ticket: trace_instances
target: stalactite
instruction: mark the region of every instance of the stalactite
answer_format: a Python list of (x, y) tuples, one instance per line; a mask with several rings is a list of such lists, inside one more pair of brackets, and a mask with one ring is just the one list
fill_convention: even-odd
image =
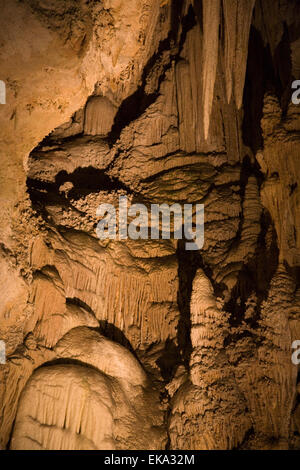
[(205, 0), (203, 3), (203, 32), (204, 36), (203, 49), (203, 86), (204, 108), (204, 132), (206, 141), (208, 138), (213, 101), (218, 61), (219, 43), (220, 10), (220, 0)]
[[(231, 100), (233, 88), (234, 89), (235, 101), (239, 110), (242, 106), (248, 51), (248, 45), (250, 28), (255, 0), (223, 0), (224, 27), (225, 41), (225, 69), (226, 89), (228, 104)], [(204, 134), (206, 141), (208, 138), (214, 95), (214, 89), (216, 80), (219, 52), (219, 30), (221, 18), (221, 2), (218, 0), (207, 1), (203, 1), (203, 30), (204, 34), (203, 49), (203, 85), (204, 107)]]
[(229, 104), (232, 97), (232, 91), (234, 90), (235, 101), (239, 110), (242, 105), (244, 87), (248, 52), (248, 45), (250, 28), (255, 0), (223, 0), (224, 27), (225, 41), (225, 48), (224, 55), (227, 99)]
[(235, 98), (238, 109), (242, 108), (245, 78), (247, 65), (248, 49), (248, 45), (250, 29), (254, 5), (256, 0), (239, 0), (238, 5), (236, 33), (236, 54), (234, 68), (234, 76)]
[(117, 108), (106, 98), (98, 96), (96, 96), (88, 101), (85, 112), (84, 132), (89, 135), (101, 135), (105, 136), (109, 133), (112, 127)]
[(226, 86), (227, 98), (229, 104), (232, 96), (233, 86), (233, 74), (235, 59), (237, 36), (236, 26), (238, 7), (238, 0), (223, 0), (224, 25), (225, 43), (225, 53), (224, 51), (225, 59), (225, 68)]

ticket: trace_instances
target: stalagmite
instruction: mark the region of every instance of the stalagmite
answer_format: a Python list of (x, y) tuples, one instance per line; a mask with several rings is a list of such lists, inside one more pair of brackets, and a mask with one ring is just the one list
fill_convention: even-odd
[(235, 379), (224, 348), (224, 343), (228, 327), (228, 317), (225, 312), (218, 309), (210, 281), (200, 268), (194, 277), (191, 301), (191, 339), (193, 350), (190, 361), (190, 381), (185, 382), (180, 388), (174, 400), (170, 427), (171, 431), (170, 435), (173, 448), (194, 448), (204, 450), (218, 450), (236, 447), (250, 427), (250, 419), (246, 412), (246, 405), (242, 395), (235, 383)]

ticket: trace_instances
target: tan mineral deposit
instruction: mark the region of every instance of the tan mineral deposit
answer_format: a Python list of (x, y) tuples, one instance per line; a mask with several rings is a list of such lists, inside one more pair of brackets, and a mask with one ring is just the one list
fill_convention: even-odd
[(122, 463), (116, 452), (123, 450), (300, 450), (300, 1), (289, 0), (0, 0), (0, 450), (106, 450), (111, 463)]

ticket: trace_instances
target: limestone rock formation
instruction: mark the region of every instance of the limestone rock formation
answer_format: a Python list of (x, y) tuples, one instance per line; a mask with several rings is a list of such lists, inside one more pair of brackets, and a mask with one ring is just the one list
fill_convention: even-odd
[[(298, 366), (292, 360), (294, 341), (300, 341), (300, 106), (292, 102), (293, 82), (300, 79), (300, 5), (298, 0), (112, 0), (98, 1), (2, 0), (0, 23), (0, 78), (7, 86), (6, 104), (0, 104), (0, 204), (2, 219), (0, 230), (0, 271), (2, 291), (0, 306), (0, 346), (5, 343), (6, 361), (0, 364), (0, 449), (171, 449), (204, 450), (227, 449), (300, 449), (300, 388)], [(129, 211), (137, 203), (149, 209), (155, 204), (203, 204), (205, 216), (204, 243), (200, 250), (186, 251), (186, 240), (174, 237), (175, 223), (170, 224), (171, 236), (167, 239), (98, 239), (99, 205), (108, 203), (117, 208), (121, 197), (127, 197)]]

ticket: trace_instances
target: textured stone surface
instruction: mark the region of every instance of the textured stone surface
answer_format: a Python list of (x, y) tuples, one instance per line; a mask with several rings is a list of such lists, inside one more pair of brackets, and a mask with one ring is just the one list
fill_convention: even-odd
[[(7, 104), (0, 107), (0, 206), (3, 214), (0, 230), (0, 270), (2, 289), (0, 308), (0, 339), (6, 343), (7, 363), (0, 366), (0, 448), (20, 449), (300, 449), (299, 388), (298, 370), (291, 360), (293, 340), (300, 340), (300, 228), (299, 199), (300, 107), (291, 103), (291, 84), (299, 72), (299, 2), (270, 0), (136, 1), (9, 1), (4, 1), (0, 31), (1, 77), (7, 84)], [(205, 244), (199, 252), (186, 252), (182, 240), (99, 240), (96, 235), (97, 208), (102, 202), (117, 205), (121, 195), (131, 203), (200, 203), (205, 205)]]

